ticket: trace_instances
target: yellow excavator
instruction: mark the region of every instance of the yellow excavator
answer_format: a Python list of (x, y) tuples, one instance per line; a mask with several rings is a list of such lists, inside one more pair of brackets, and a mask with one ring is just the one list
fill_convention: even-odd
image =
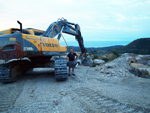
[[(81, 56), (86, 56), (86, 50), (83, 43), (83, 38), (81, 34), (80, 26), (77, 24), (69, 22), (66, 19), (62, 18), (54, 22), (48, 27), (46, 31), (30, 28), (22, 29), (22, 23), (19, 21), (17, 21), (20, 26), (20, 28), (11, 28), (6, 30), (0, 31), (0, 58), (1, 60), (5, 60), (6, 62), (2, 64), (0, 64), (0, 82), (12, 82), (16, 81), (18, 77), (33, 69), (33, 68), (42, 67), (46, 67), (55, 68), (55, 76), (56, 80), (66, 80), (68, 76), (67, 71), (67, 63), (63, 58), (59, 58), (55, 60), (56, 61), (50, 59), (54, 56), (57, 56), (66, 55), (66, 54), (68, 47), (64, 37), (63, 37), (62, 33), (66, 33), (75, 36), (75, 38), (78, 42), (81, 50)], [(66, 46), (60, 46), (59, 41), (62, 36), (66, 44)]]

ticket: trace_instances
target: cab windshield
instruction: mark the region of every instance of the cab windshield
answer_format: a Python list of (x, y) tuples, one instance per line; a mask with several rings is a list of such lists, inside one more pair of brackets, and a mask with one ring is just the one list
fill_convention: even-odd
[(43, 34), (44, 33), (40, 32), (34, 31), (34, 35), (38, 35), (39, 36)]

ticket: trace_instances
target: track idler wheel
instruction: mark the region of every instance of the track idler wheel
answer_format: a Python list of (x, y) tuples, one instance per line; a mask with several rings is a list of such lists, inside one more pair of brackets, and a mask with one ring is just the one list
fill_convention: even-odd
[(11, 66), (10, 73), (10, 78), (12, 82), (16, 81), (18, 76), (22, 75), (21, 74), (20, 70), (19, 69), (19, 65), (13, 65), (15, 66)]

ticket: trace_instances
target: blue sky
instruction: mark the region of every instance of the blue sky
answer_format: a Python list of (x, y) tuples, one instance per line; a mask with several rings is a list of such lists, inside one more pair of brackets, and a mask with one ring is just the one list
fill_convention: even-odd
[[(78, 23), (81, 27), (81, 31), (85, 41), (132, 41), (136, 39), (141, 38), (150, 37), (150, 0), (0, 0), (0, 30), (8, 29), (13, 27), (18, 28), (20, 26), (15, 21), (20, 20), (23, 24), (23, 28), (28, 28), (30, 27), (38, 29), (46, 30), (49, 25), (53, 22), (62, 17), (66, 18), (70, 22)], [(74, 36), (64, 35), (67, 41), (74, 41)]]

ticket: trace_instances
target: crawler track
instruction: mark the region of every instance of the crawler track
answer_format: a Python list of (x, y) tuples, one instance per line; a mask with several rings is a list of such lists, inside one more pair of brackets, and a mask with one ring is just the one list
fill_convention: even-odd
[(56, 59), (55, 62), (55, 79), (58, 80), (66, 80), (68, 76), (67, 69), (67, 62), (63, 59), (65, 58), (58, 58), (60, 59)]
[(0, 64), (0, 82), (7, 83), (16, 81), (18, 78), (20, 76), (24, 74), (31, 69), (32, 69), (32, 66), (31, 66), (29, 61), (25, 60), (16, 60), (18, 61), (7, 62), (9, 63)]
[(11, 76), (10, 71), (12, 66), (8, 64), (1, 64), (0, 67), (0, 82), (12, 82), (13, 81)]

